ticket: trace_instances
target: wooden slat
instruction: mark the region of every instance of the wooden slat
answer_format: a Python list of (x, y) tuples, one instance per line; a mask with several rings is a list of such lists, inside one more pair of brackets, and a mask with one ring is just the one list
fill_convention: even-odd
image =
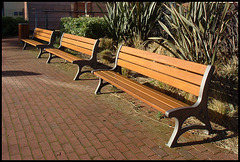
[(175, 108), (185, 106), (187, 106), (187, 104), (181, 102), (157, 91), (128, 79), (116, 73), (109, 71), (98, 71), (94, 73), (94, 74), (102, 78), (108, 82), (121, 89), (133, 96), (139, 99), (153, 107), (164, 113), (169, 110)]
[(178, 100), (174, 99), (171, 97), (158, 91), (151, 88), (143, 85), (135, 81), (121, 75), (112, 71), (102, 71), (102, 74), (108, 75), (113, 78), (121, 81), (131, 87), (134, 87), (136, 89), (141, 89), (141, 93), (144, 93), (146, 95), (152, 96), (152, 98), (156, 98), (155, 99), (160, 101), (173, 108), (181, 107), (184, 106), (188, 106), (188, 105)]
[(38, 39), (44, 40), (45, 41), (50, 42), (51, 34), (52, 36), (53, 31), (39, 28), (36, 28), (34, 31), (34, 37)]
[(35, 31), (35, 32), (38, 31), (36, 32), (41, 32), (45, 33), (52, 34), (53, 31), (40, 28), (36, 28)]
[(78, 40), (71, 39), (63, 37), (62, 42), (65, 42), (70, 44), (73, 45), (84, 48), (91, 50), (92, 50), (94, 45), (92, 44), (85, 43)]
[(64, 38), (68, 38), (80, 41), (85, 42), (91, 44), (95, 44), (96, 40), (94, 39), (83, 37), (75, 35), (64, 33), (64, 37), (63, 35)]
[(82, 60), (82, 59), (66, 52), (62, 51), (58, 49), (51, 49), (47, 48), (46, 51), (58, 56), (72, 63), (74, 61), (78, 60)]
[(36, 32), (34, 35), (34, 36), (37, 35), (45, 37), (49, 39), (51, 38), (51, 34), (49, 34), (41, 32)]
[(44, 45), (44, 44), (34, 40), (30, 39), (20, 39), (23, 41), (34, 46), (40, 45)]
[(122, 46), (121, 51), (127, 53), (140, 57), (142, 57), (148, 59), (155, 60), (158, 62), (159, 62), (173, 66), (190, 71), (203, 75), (205, 71), (207, 66), (205, 65), (200, 64), (193, 62), (188, 61), (163, 55), (141, 50), (125, 46)]
[(79, 52), (90, 55), (91, 57), (92, 53), (92, 50), (90, 50), (80, 47), (75, 46), (65, 42), (61, 42), (61, 46), (66, 47)]
[(48, 38), (44, 37), (40, 35), (34, 35), (35, 38), (43, 40), (49, 42), (51, 40)]
[(126, 61), (118, 59), (118, 65), (121, 66), (126, 67), (126, 68), (131, 70), (136, 71), (137, 68), (137, 72), (157, 80), (161, 81), (170, 85), (174, 87), (178, 88), (195, 95), (198, 96), (199, 94), (199, 90), (200, 90), (199, 86), (197, 86), (193, 84), (186, 82), (170, 76), (154, 71), (143, 67), (138, 65), (132, 64)]
[[(168, 66), (164, 64), (160, 64), (157, 62), (152, 61), (154, 60), (147, 60), (143, 58), (138, 57), (131, 55), (129, 55), (125, 53), (120, 53), (119, 58), (120, 59), (125, 60), (132, 63), (142, 66), (147, 68), (152, 69), (161, 73), (184, 80), (191, 83), (196, 84), (200, 86), (201, 84), (202, 79), (202, 75), (198, 75), (194, 73), (193, 73), (183, 70)], [(137, 73), (137, 69), (133, 71), (136, 71)]]

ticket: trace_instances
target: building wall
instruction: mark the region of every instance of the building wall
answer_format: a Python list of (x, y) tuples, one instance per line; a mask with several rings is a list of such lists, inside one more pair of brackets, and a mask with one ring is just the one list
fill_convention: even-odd
[[(25, 2), (25, 12), (26, 16), (25, 16), (29, 23), (30, 30), (34, 30), (35, 27), (43, 28), (47, 28), (53, 30), (59, 30), (60, 28), (60, 19), (63, 17), (70, 17), (68, 16), (74, 17), (81, 16), (85, 14), (77, 15), (76, 14), (67, 12), (68, 11), (72, 11), (76, 10), (76, 6), (76, 2)], [(88, 10), (90, 12), (100, 12), (100, 10), (97, 5), (96, 2), (91, 2), (91, 10), (89, 7), (90, 5), (88, 5)], [(106, 11), (105, 4), (105, 2), (100, 2), (99, 5), (104, 9), (102, 10)], [(103, 16), (103, 14), (98, 13), (94, 13), (96, 14), (90, 16)], [(47, 12), (47, 16), (46, 12), (42, 12), (47, 10), (52, 12)], [(82, 12), (82, 8), (79, 7), (78, 11), (81, 10)], [(83, 2), (77, 2), (78, 4), (77, 5), (81, 5), (79, 4)], [(47, 17), (47, 24), (46, 21), (46, 15)], [(61, 11), (63, 12), (59, 12), (59, 10)]]
[(23, 17), (24, 2), (3, 2), (4, 8), (4, 16), (18, 17), (20, 17), (18, 16)]
[[(73, 2), (27, 2), (26, 6), (27, 8), (27, 14), (29, 25), (30, 30), (34, 30), (35, 27), (44, 28), (46, 28), (46, 12), (42, 12), (45, 10), (49, 10), (53, 11), (60, 10), (64, 11), (69, 10), (67, 11), (71, 10), (71, 3), (75, 3)], [(49, 12), (48, 15), (48, 29), (52, 29), (50, 30), (56, 29), (60, 29), (60, 21), (61, 17), (68, 17), (69, 15), (69, 13), (65, 12)]]

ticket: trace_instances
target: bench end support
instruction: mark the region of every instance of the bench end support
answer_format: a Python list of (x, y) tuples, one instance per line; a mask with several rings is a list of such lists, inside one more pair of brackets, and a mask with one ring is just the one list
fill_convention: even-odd
[(26, 41), (25, 43), (24, 41), (24, 45), (22, 49), (23, 50), (25, 50), (27, 45)]
[[(177, 141), (180, 136), (185, 132), (189, 130), (196, 129), (202, 129), (207, 130), (208, 134), (212, 134), (213, 132), (210, 122), (209, 123), (208, 113), (207, 109), (200, 109), (200, 107), (204, 105), (199, 104), (196, 108), (193, 104), (193, 106), (176, 109), (175, 110), (173, 109), (165, 113), (166, 116), (172, 118), (170, 117), (174, 117), (175, 121), (175, 125), (174, 130), (167, 144), (165, 144), (169, 147), (173, 147), (177, 146)], [(183, 127), (182, 126), (186, 119), (187, 119), (192, 116), (194, 116), (201, 121), (204, 125), (191, 125)]]
[(97, 95), (101, 94), (101, 89), (105, 86), (109, 84), (108, 82), (103, 83), (103, 79), (99, 77), (99, 83), (95, 91), (96, 96)]

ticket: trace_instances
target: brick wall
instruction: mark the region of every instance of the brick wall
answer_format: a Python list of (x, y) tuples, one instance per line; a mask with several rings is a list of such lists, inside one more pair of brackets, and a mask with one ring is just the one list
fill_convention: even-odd
[[(60, 28), (60, 19), (63, 17), (68, 17), (70, 16), (75, 17), (73, 16), (78, 17), (77, 16), (66, 11), (74, 11), (74, 3), (76, 7), (76, 2), (26, 2), (25, 7), (25, 14), (27, 11), (27, 18), (29, 22), (29, 26), (31, 31), (34, 30), (35, 26), (39, 27), (40, 28), (45, 28), (59, 30)], [(97, 2), (90, 2), (92, 3), (88, 5), (88, 12), (101, 12), (96, 3)], [(105, 4), (105, 2), (100, 2), (99, 4), (102, 8), (105, 12), (106, 11)], [(103, 14), (99, 13), (94, 13), (96, 14), (91, 14), (91, 16), (103, 16)], [(78, 2), (79, 9), (77, 9), (78, 11), (83, 9), (83, 7), (79, 4), (83, 2)], [(47, 25), (46, 22), (46, 12), (42, 11), (47, 11), (45, 10), (52, 11), (47, 13)], [(65, 11), (67, 12), (54, 12), (58, 10)], [(79, 15), (80, 16), (84, 14)]]

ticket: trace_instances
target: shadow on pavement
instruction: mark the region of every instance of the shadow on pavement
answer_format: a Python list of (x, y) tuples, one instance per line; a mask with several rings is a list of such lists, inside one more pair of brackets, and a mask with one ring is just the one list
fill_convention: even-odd
[(19, 76), (35, 75), (42, 75), (39, 73), (25, 71), (17, 70), (15, 71), (2, 71), (2, 77), (6, 77)]

